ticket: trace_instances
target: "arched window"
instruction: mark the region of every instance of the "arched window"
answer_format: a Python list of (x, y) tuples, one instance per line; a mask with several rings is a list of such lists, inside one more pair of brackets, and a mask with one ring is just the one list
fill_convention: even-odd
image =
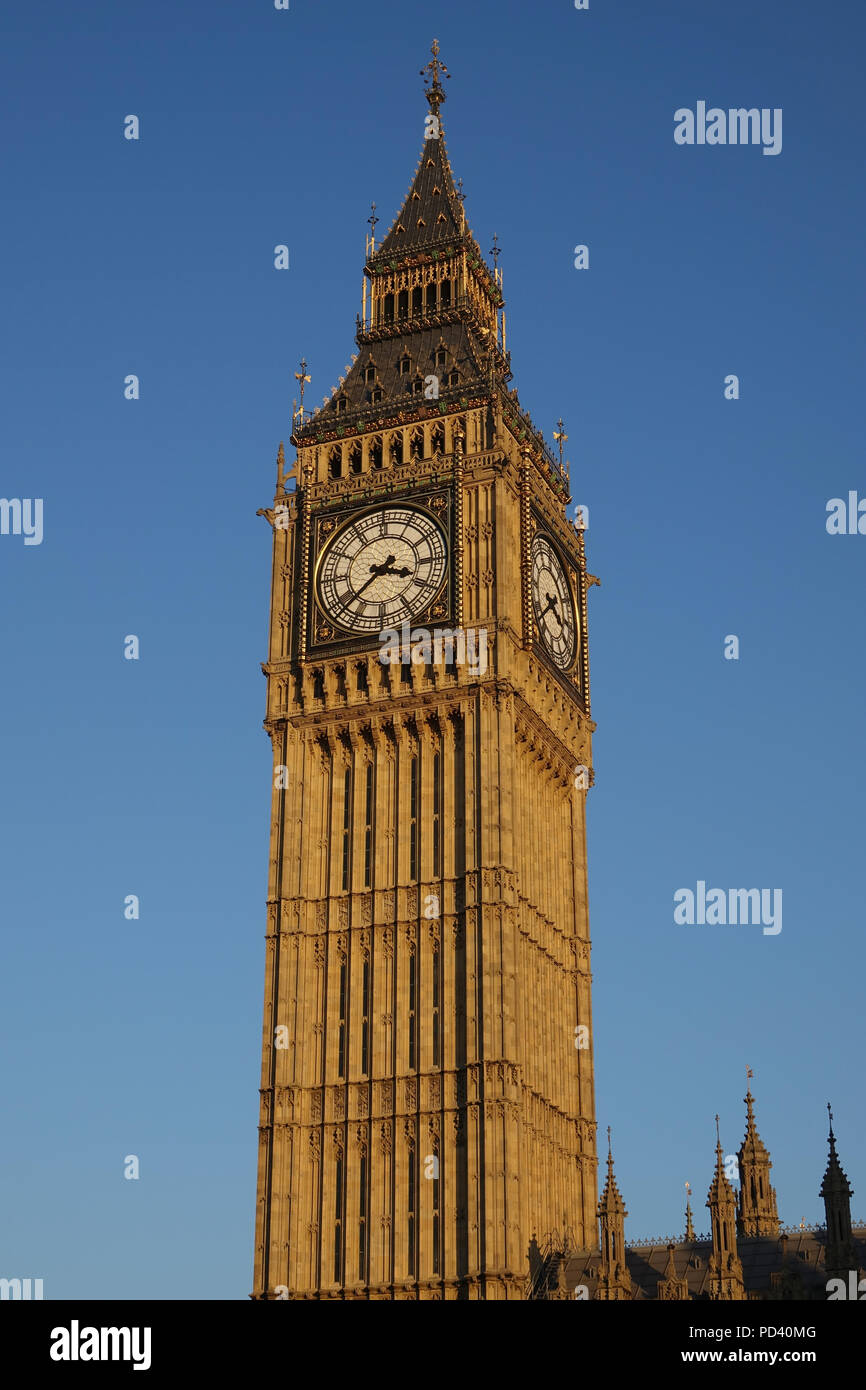
[(329, 475), (332, 479), (341, 477), (342, 473), (342, 447), (338, 445), (331, 449), (329, 457)]
[(349, 471), (353, 474), (360, 474), (362, 471), (362, 447), (360, 441), (356, 441), (351, 446), (349, 450)]
[(383, 465), (383, 450), (381, 437), (371, 440), (369, 447), (369, 456), (370, 464), (372, 469), (381, 469)]
[(368, 763), (366, 769), (365, 804), (365, 872), (364, 877), (365, 887), (369, 887), (371, 883), (372, 861), (372, 831), (373, 809), (373, 768), (372, 763)]
[(383, 313), (383, 318), (386, 323), (394, 322), (394, 297), (393, 293), (387, 293), (384, 298)]
[(367, 1076), (369, 1072), (369, 1040), (370, 1018), (370, 958), (365, 956), (362, 968), (362, 1017), (361, 1040), (361, 1074)]
[(450, 307), (451, 301), (451, 282), (448, 278), (441, 282), (440, 289), (440, 304), (442, 308)]
[(429, 283), (426, 288), (426, 309), (428, 314), (436, 312), (437, 303), (437, 287), (435, 281)]
[(412, 311), (413, 317), (420, 316), (423, 312), (423, 288), (419, 285), (414, 288), (412, 292)]
[(408, 1273), (410, 1277), (414, 1277), (416, 1272), (416, 1233), (415, 1229), (416, 1211), (416, 1180), (417, 1158), (414, 1142), (410, 1142), (407, 1146), (407, 1160), (408, 1164), (407, 1183), (407, 1255)]
[(351, 806), (352, 784), (351, 771), (347, 767), (344, 778), (343, 832), (342, 849), (342, 890), (348, 890), (349, 885), (351, 827)]
[(408, 317), (409, 307), (409, 297), (408, 290), (401, 290), (398, 296), (398, 318), (402, 319)]
[(431, 452), (434, 454), (440, 454), (445, 452), (445, 432), (444, 425), (440, 424), (433, 428), (431, 435)]
[(336, 1158), (334, 1224), (334, 1279), (336, 1283), (340, 1283), (342, 1279), (342, 1253), (343, 1249), (342, 1232), (344, 1204), (344, 1163), (342, 1150), (338, 1150)]
[(391, 435), (389, 443), (389, 455), (391, 466), (399, 466), (403, 461), (403, 443), (402, 432), (397, 432)]
[(423, 429), (419, 428), (414, 428), (410, 437), (409, 455), (410, 459), (420, 459), (424, 457), (424, 440)]
[(360, 1154), (359, 1175), (359, 1255), (358, 1277), (362, 1282), (366, 1279), (367, 1245), (367, 1211), (368, 1163), (366, 1146), (362, 1146)]
[(339, 970), (339, 1021), (338, 1044), (338, 1077), (345, 1078), (346, 1072), (346, 1015), (347, 993), (347, 966), (346, 961), (342, 959)]

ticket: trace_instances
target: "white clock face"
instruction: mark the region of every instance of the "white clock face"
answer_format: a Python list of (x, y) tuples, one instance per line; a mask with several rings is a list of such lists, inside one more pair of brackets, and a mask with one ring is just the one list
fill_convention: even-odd
[(577, 626), (574, 605), (564, 567), (549, 540), (544, 535), (537, 535), (532, 544), (532, 599), (535, 624), (548, 654), (559, 668), (565, 670), (573, 665), (577, 648)]
[(430, 515), (410, 507), (386, 506), (353, 518), (328, 541), (321, 553), (318, 570), (318, 596), (323, 609), (334, 623), (353, 633), (373, 634), (396, 625), (427, 608), (443, 585), (447, 570), (447, 548), (444, 533)]

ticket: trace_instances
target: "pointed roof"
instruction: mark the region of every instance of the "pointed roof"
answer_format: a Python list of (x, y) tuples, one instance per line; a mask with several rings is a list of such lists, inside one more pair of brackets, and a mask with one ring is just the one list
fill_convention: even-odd
[(747, 1109), (747, 1123), (745, 1135), (739, 1151), (740, 1162), (742, 1163), (744, 1159), (749, 1162), (766, 1161), (770, 1167), (769, 1153), (757, 1130), (753, 1109), (754, 1099), (747, 1085), (747, 1095), (744, 1099)]
[(439, 78), (451, 76), (440, 59), (438, 40), (434, 39), (431, 49), (432, 58), (422, 70), (429, 113), (425, 119), (425, 140), (420, 159), (401, 210), (375, 255), (395, 255), (410, 249), (430, 248), (462, 236), (465, 228), (462, 204), (456, 190), (446, 149), (440, 109), (447, 96)]
[(606, 1215), (614, 1215), (624, 1217), (628, 1215), (623, 1199), (619, 1191), (616, 1181), (612, 1156), (610, 1136), (610, 1128), (608, 1128), (608, 1140), (609, 1148), (607, 1162), (607, 1177), (603, 1193), (599, 1201), (597, 1213), (599, 1216)]
[(689, 1183), (685, 1184), (688, 1192), (685, 1215), (686, 1217), (686, 1228), (684, 1238), (686, 1242), (695, 1240), (695, 1232), (693, 1224), (693, 1218), (690, 1203), (690, 1198), (691, 1188)]
[(716, 1154), (716, 1165), (713, 1181), (710, 1187), (706, 1205), (710, 1207), (726, 1203), (735, 1204), (735, 1195), (732, 1187), (726, 1176), (724, 1169), (724, 1158), (719, 1133), (719, 1117), (716, 1116), (717, 1139)]
[(399, 255), (411, 250), (433, 250), (439, 244), (452, 243), (463, 236), (465, 228), (462, 205), (455, 186), (440, 118), (430, 115), (427, 128), (433, 132), (425, 140), (416, 170), (400, 211), (377, 251), (376, 256)]
[(824, 1197), (841, 1197), (848, 1200), (853, 1194), (846, 1175), (840, 1165), (836, 1151), (836, 1142), (832, 1124), (832, 1112), (828, 1103), (828, 1111), (830, 1116), (829, 1143), (830, 1153), (819, 1196)]

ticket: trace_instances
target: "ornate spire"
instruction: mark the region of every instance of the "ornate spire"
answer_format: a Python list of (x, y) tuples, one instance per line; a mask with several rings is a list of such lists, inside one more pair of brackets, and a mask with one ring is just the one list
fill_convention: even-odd
[(753, 1074), (751, 1068), (747, 1068), (747, 1094), (743, 1101), (747, 1107), (747, 1121), (746, 1132), (738, 1154), (740, 1177), (737, 1228), (740, 1236), (777, 1236), (779, 1224), (776, 1195), (770, 1180), (770, 1171), (773, 1166), (768, 1151), (757, 1130), (753, 1109), (754, 1099), (748, 1084)]
[(438, 40), (434, 39), (431, 48), (432, 59), (419, 71), (424, 80), (425, 93), (431, 112), (437, 117), (442, 102), (446, 99), (446, 94), (439, 79), (441, 75), (450, 80), (450, 74), (444, 64), (439, 59), (439, 45)]
[(687, 1199), (685, 1215), (686, 1217), (686, 1228), (684, 1238), (686, 1242), (693, 1242), (696, 1238), (693, 1222), (692, 1210), (690, 1205), (691, 1187), (690, 1183), (686, 1181), (685, 1186), (687, 1194)]
[(600, 1228), (601, 1262), (597, 1297), (602, 1300), (613, 1301), (628, 1299), (631, 1294), (631, 1278), (627, 1268), (625, 1253), (624, 1220), (628, 1213), (616, 1182), (612, 1155), (610, 1126), (608, 1128), (607, 1181), (597, 1209)]
[(819, 1194), (824, 1199), (826, 1223), (826, 1249), (825, 1264), (829, 1273), (842, 1275), (847, 1271), (857, 1268), (857, 1259), (852, 1237), (850, 1202), (853, 1191), (838, 1159), (830, 1104), (828, 1101), (829, 1127), (829, 1158)]
[(724, 1170), (724, 1157), (720, 1140), (719, 1119), (717, 1114), (715, 1118), (717, 1136), (715, 1173), (706, 1205), (710, 1209), (713, 1249), (709, 1264), (711, 1299), (726, 1301), (739, 1300), (744, 1297), (742, 1267), (737, 1253), (736, 1232), (736, 1198)]

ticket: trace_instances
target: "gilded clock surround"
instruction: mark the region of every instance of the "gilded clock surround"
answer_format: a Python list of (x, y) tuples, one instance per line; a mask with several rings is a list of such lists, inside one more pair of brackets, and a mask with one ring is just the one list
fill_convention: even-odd
[[(261, 1299), (521, 1299), (527, 1296), (532, 1239), (567, 1225), (580, 1245), (594, 1242), (597, 1192), (584, 785), (574, 768), (592, 766), (584, 538), (567, 517), (568, 480), (510, 383), (501, 267), (489, 268), (467, 224), (440, 128), (438, 139), (428, 135), (404, 206), (379, 246), (368, 236), (356, 359), (323, 407), (296, 412), (292, 436), (297, 461), (288, 476), (281, 445), (275, 503), (263, 513), (273, 526), (273, 557), (265, 723), (273, 752), (254, 1297)], [(332, 631), (316, 600), (316, 564), (326, 542), (354, 512), (392, 503), (435, 509), (450, 545), (446, 590), (414, 624), (484, 631), (490, 660), (483, 674), (458, 661), (383, 666), (374, 639)], [(550, 535), (567, 568), (580, 624), (579, 656), (571, 673), (558, 671), (534, 633), (531, 605), (531, 537), (537, 527)], [(444, 99), (436, 52), (426, 99), (437, 119)], [(428, 401), (411, 383), (441, 373), (439, 397)], [(574, 1047), (578, 1026), (586, 1025), (590, 1046)]]
[(308, 651), (322, 653), (349, 645), (360, 650), (380, 646), (378, 633), (353, 632), (334, 623), (322, 604), (318, 589), (318, 578), (322, 558), (330, 544), (354, 519), (374, 513), (384, 507), (398, 506), (417, 511), (431, 519), (443, 534), (446, 550), (445, 575), (430, 602), (412, 615), (411, 624), (426, 626), (443, 625), (454, 618), (454, 547), (452, 494), (450, 485), (391, 494), (371, 504), (369, 499), (357, 505), (320, 512), (312, 519), (311, 572), (303, 579), (310, 593)]

